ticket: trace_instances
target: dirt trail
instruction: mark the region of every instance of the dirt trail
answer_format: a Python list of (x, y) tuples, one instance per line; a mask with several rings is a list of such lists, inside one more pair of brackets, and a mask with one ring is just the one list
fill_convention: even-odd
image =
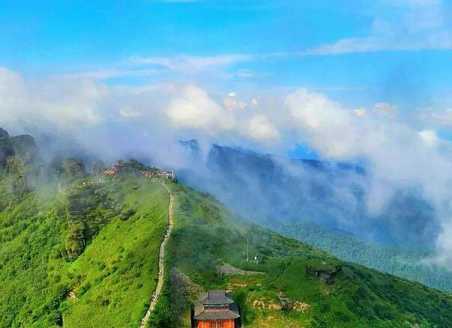
[(146, 328), (151, 315), (155, 308), (161, 294), (164, 285), (166, 268), (165, 267), (165, 256), (166, 246), (168, 242), (172, 232), (174, 223), (174, 197), (170, 189), (166, 184), (162, 183), (162, 186), (165, 188), (169, 195), (168, 218), (168, 223), (167, 230), (165, 234), (164, 239), (160, 247), (159, 260), (159, 267), (158, 282), (155, 290), (151, 298), (151, 302), (149, 307), (144, 317), (141, 322), (140, 328)]

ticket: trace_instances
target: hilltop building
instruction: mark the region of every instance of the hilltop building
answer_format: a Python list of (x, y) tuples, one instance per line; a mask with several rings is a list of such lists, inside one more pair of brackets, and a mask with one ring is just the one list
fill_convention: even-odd
[(172, 181), (176, 181), (176, 174), (174, 170), (165, 170), (153, 167), (148, 167), (134, 160), (128, 161), (119, 161), (110, 168), (103, 170), (103, 176), (110, 177), (114, 177), (124, 175), (132, 175), (140, 177), (151, 178), (162, 178), (167, 179)]
[(193, 327), (198, 328), (240, 328), (240, 316), (238, 307), (231, 298), (228, 297), (225, 291), (221, 290), (217, 290), (215, 291), (210, 291), (202, 297), (196, 305), (195, 305), (193, 317)]

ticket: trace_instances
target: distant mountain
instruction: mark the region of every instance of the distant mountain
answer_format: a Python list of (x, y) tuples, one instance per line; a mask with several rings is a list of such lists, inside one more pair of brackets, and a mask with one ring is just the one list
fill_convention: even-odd
[(10, 139), (9, 134), (6, 130), (0, 128), (0, 165), (1, 167), (5, 167), (8, 158), (12, 156), (14, 156), (14, 149)]
[[(299, 159), (282, 162), (277, 158), (242, 149), (213, 145), (207, 155), (207, 164), (203, 170), (198, 169), (179, 172), (179, 178), (189, 184), (211, 193), (228, 206), (243, 216), (284, 234), (328, 251), (345, 260), (358, 263), (406, 278), (422, 282), (430, 286), (452, 291), (452, 273), (442, 268), (424, 265), (423, 260), (431, 255), (433, 241), (438, 231), (434, 209), (419, 194), (411, 190), (401, 190), (390, 200), (381, 213), (372, 214), (367, 210), (366, 201), (369, 185), (368, 173), (362, 166), (351, 164)], [(201, 156), (197, 142), (192, 140), (186, 145), (194, 157)]]
[[(312, 160), (284, 160), (267, 155), (263, 155), (252, 151), (217, 145), (213, 145), (208, 152), (204, 171), (196, 166), (191, 170), (182, 171), (179, 175), (184, 181), (212, 193), (227, 205), (243, 215), (251, 218), (257, 222), (269, 225), (284, 223), (312, 222), (334, 229), (339, 229), (352, 233), (360, 239), (394, 246), (413, 247), (428, 247), (439, 231), (437, 220), (434, 210), (421, 196), (416, 190), (399, 190), (396, 197), (391, 198), (379, 214), (369, 213), (366, 203), (370, 186), (370, 179), (364, 168), (358, 165)], [(192, 156), (199, 156), (199, 149), (192, 140), (189, 149), (196, 149)]]
[(15, 156), (19, 158), (25, 162), (30, 162), (36, 159), (38, 155), (38, 148), (35, 141), (33, 137), (29, 135), (22, 135), (11, 137), (7, 131), (0, 128), (0, 166), (5, 168), (7, 159)]

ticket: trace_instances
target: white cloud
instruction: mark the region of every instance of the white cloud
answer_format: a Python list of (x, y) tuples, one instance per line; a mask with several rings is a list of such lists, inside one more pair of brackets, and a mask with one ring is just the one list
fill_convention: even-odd
[(431, 110), (425, 111), (420, 113), (419, 117), (421, 121), (445, 127), (451, 127), (452, 125), (452, 109), (448, 109), (444, 110)]
[[(346, 126), (357, 126), (359, 125), (355, 122), (358, 118), (342, 109), (341, 105), (337, 104), (321, 94), (304, 89), (301, 89), (287, 97), (286, 102), (289, 109), (289, 116), (293, 119), (292, 123), (299, 129), (309, 134), (311, 143), (317, 148), (328, 156), (346, 157), (352, 155), (349, 150), (356, 145), (358, 141)], [(321, 130), (324, 133), (316, 133)], [(340, 137), (338, 135), (339, 131)]]
[(223, 55), (209, 56), (193, 56), (183, 55), (167, 57), (133, 57), (129, 59), (129, 62), (134, 65), (149, 65), (164, 68), (172, 71), (191, 74), (203, 71), (227, 67), (239, 63), (253, 60), (255, 56), (248, 54), (221, 54)]
[(146, 69), (114, 68), (107, 68), (105, 69), (68, 73), (61, 75), (60, 77), (68, 79), (73, 79), (80, 80), (78, 79), (97, 80), (107, 80), (116, 78), (129, 77), (143, 77), (154, 76), (158, 74), (158, 70), (154, 69)]
[[(379, 11), (375, 15), (370, 33), (366, 36), (362, 37), (350, 37), (341, 39), (333, 43), (319, 46), (308, 50), (303, 54), (312, 55), (330, 55), (384, 51), (440, 50), (452, 49), (452, 27), (445, 14), (446, 11), (441, 0), (398, 0), (394, 1), (382, 0), (383, 8), (377, 7)], [(391, 15), (382, 15), (386, 11), (391, 12)]]
[(423, 130), (419, 132), (419, 135), (426, 145), (430, 146), (431, 147), (435, 147), (439, 145), (440, 141), (440, 140), (435, 130)]
[(275, 127), (266, 116), (262, 115), (255, 115), (250, 119), (249, 126), (249, 135), (254, 139), (264, 141), (277, 141), (280, 137), (279, 131)]
[(160, 56), (133, 56), (110, 67), (83, 71), (67, 72), (54, 77), (59, 78), (79, 80), (79, 79), (94, 80), (108, 80), (120, 78), (153, 78), (165, 76), (171, 76), (175, 78), (182, 77), (199, 78), (204, 77), (206, 73), (215, 74), (216, 78), (231, 79), (248, 79), (256, 77), (255, 73), (247, 69), (241, 68), (236, 71), (228, 71), (236, 65), (273, 56), (271, 55), (261, 56), (250, 54), (218, 54), (220, 55), (206, 56), (179, 55), (166, 57)]
[(52, 130), (56, 128), (70, 134), (82, 145), (94, 151), (122, 154), (134, 147), (140, 151), (159, 152), (162, 159), (169, 155), (171, 161), (175, 160), (168, 144), (192, 135), (207, 143), (218, 141), (227, 143), (232, 140), (236, 144), (258, 146), (267, 150), (277, 148), (282, 152), (300, 142), (305, 142), (324, 157), (336, 160), (365, 159), (369, 164), (369, 170), (374, 178), (368, 200), (369, 209), (376, 211), (385, 204), (385, 200), (400, 187), (419, 187), (434, 206), (441, 219), (443, 231), (437, 241), (439, 260), (452, 266), (452, 247), (449, 243), (452, 223), (452, 161), (449, 153), (442, 153), (444, 143), (432, 128), (415, 128), (400, 120), (399, 116), (382, 114), (396, 111), (391, 104), (380, 103), (370, 108), (359, 108), (366, 115), (357, 115), (357, 111), (332, 100), (323, 94), (305, 89), (300, 89), (281, 100), (281, 95), (271, 97), (265, 94), (249, 95), (244, 102), (241, 94), (230, 98), (247, 104), (247, 110), (229, 110), (224, 106), (222, 96), (215, 97), (199, 86), (171, 84), (120, 87), (106, 85), (94, 80), (57, 78), (39, 81), (30, 81), (7, 69), (0, 69), (0, 121), (7, 126), (34, 125)]
[(203, 138), (227, 137), (231, 139), (246, 139), (250, 141), (267, 143), (269, 139), (276, 139), (279, 133), (263, 112), (256, 116), (257, 101), (253, 102), (254, 112), (227, 110), (232, 108), (237, 109), (246, 109), (249, 103), (240, 99), (234, 92), (227, 96), (231, 101), (231, 107), (222, 103), (222, 98), (215, 100), (203, 89), (195, 85), (185, 84), (158, 84), (139, 86), (109, 86), (100, 82), (98, 75), (68, 76), (57, 76), (39, 81), (27, 81), (15, 72), (0, 68), (0, 121), (7, 126), (21, 125), (26, 127), (43, 126), (79, 136), (84, 135), (79, 133), (79, 129), (93, 129), (111, 124), (138, 124), (162, 135), (183, 135), (187, 132)]
[(14, 108), (23, 105), (23, 99), (17, 95), (22, 95), (26, 96), (26, 89), (25, 82), (20, 75), (14, 72), (4, 68), (0, 68), (0, 100), (1, 98), (0, 106), (1, 112), (5, 113), (10, 108)]
[(60, 126), (72, 127), (74, 123), (81, 124), (94, 124), (102, 119), (102, 114), (98, 112), (99, 104), (104, 98), (108, 92), (107, 88), (89, 81), (68, 81), (62, 80), (43, 83), (41, 81), (33, 82), (27, 82), (17, 73), (4, 69), (0, 69), (0, 108), (0, 120), (4, 122), (9, 122), (13, 120), (22, 120), (37, 123), (44, 121), (54, 121)]
[(355, 109), (354, 112), (356, 116), (361, 117), (366, 115), (367, 114), (367, 110), (364, 108), (357, 108), (359, 109)]
[(389, 115), (393, 115), (397, 113), (397, 107), (391, 104), (383, 102), (379, 102), (374, 105), (374, 111), (378, 113)]
[(406, 38), (396, 34), (387, 37), (383, 36), (371, 36), (363, 38), (348, 38), (340, 40), (335, 43), (321, 46), (307, 51), (304, 54), (311, 55), (336, 55), (354, 53), (362, 53), (386, 51), (403, 51), (426, 50), (447, 50), (452, 49), (452, 35), (448, 32), (441, 33), (433, 34), (423, 38), (415, 39), (404, 39)]
[(387, 4), (393, 6), (397, 6), (420, 7), (427, 7), (436, 6), (441, 4), (441, 0), (384, 0)]
[(223, 99), (223, 107), (231, 111), (236, 110), (243, 110), (247, 108), (248, 106), (248, 104), (244, 101), (240, 99), (236, 98), (238, 97), (228, 95), (228, 96)]
[[(251, 141), (265, 144), (277, 141), (280, 137), (279, 132), (265, 113), (252, 113), (231, 111), (227, 102), (222, 106), (211, 98), (206, 91), (196, 86), (189, 85), (178, 91), (174, 94), (165, 112), (174, 128), (194, 131), (198, 134), (208, 135), (216, 138), (228, 135), (230, 138), (237, 139), (243, 138)], [(244, 109), (248, 104), (240, 100), (235, 95), (226, 97), (233, 102), (233, 106)]]
[(220, 131), (234, 129), (235, 123), (233, 116), (212, 100), (205, 91), (198, 87), (194, 86), (186, 86), (170, 103), (167, 112), (168, 117), (173, 125), (180, 128), (185, 128), (200, 129), (207, 133), (217, 133)]
[(132, 119), (139, 118), (143, 116), (141, 112), (129, 106), (125, 106), (125, 107), (120, 109), (119, 112), (120, 116), (125, 117), (123, 118), (128, 118)]
[(357, 117), (354, 111), (332, 101), (323, 95), (305, 89), (301, 89), (287, 97), (286, 101), (289, 112), (288, 120), (292, 122), (300, 138), (307, 140), (310, 145), (322, 155), (335, 160), (364, 159), (369, 163), (369, 168), (374, 178), (368, 200), (368, 209), (377, 211), (385, 204), (385, 200), (399, 188), (420, 188), (429, 201), (431, 201), (440, 217), (443, 230), (437, 242), (439, 254), (437, 259), (452, 266), (452, 245), (450, 241), (450, 237), (452, 222), (452, 191), (450, 187), (452, 183), (452, 160), (449, 153), (443, 153), (438, 145), (447, 142), (440, 139), (434, 131), (430, 130), (420, 131), (399, 121), (394, 117), (390, 117), (373, 112), (361, 117)]

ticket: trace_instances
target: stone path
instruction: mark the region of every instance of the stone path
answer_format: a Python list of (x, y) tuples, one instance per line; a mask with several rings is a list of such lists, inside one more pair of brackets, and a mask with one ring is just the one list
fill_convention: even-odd
[(166, 246), (170, 238), (173, 229), (174, 221), (174, 197), (170, 189), (166, 184), (162, 183), (162, 186), (165, 188), (169, 195), (168, 218), (168, 225), (167, 230), (165, 234), (164, 239), (160, 247), (159, 260), (159, 267), (158, 282), (155, 290), (151, 298), (151, 302), (149, 307), (144, 317), (141, 322), (140, 328), (146, 328), (151, 315), (155, 308), (161, 294), (164, 285), (166, 269), (165, 266), (165, 256)]

